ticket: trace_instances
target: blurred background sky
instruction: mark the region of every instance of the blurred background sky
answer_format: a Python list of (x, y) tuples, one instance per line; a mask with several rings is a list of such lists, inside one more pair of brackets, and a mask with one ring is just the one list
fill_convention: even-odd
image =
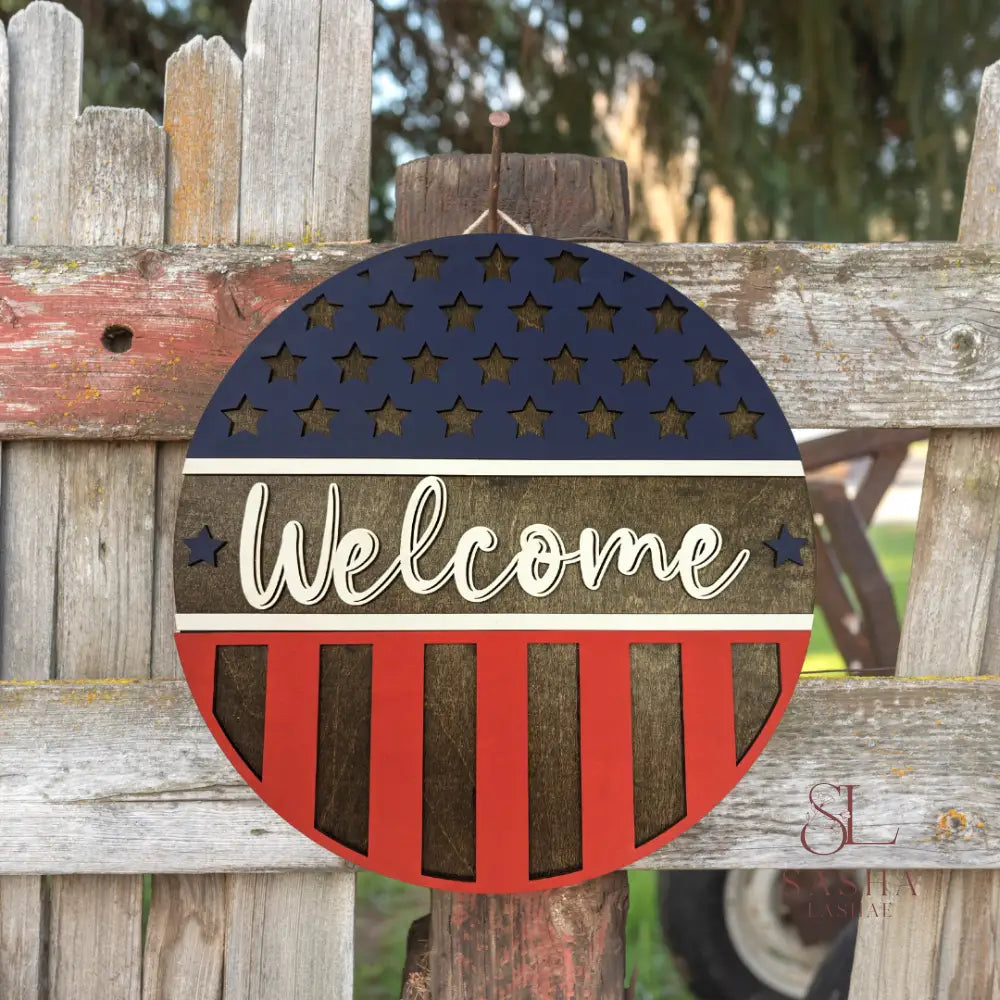
[[(511, 151), (603, 153), (626, 160), (634, 188), (633, 238), (667, 240), (798, 239), (815, 240), (954, 239), (981, 68), (1000, 56), (1000, 7), (988, 0), (714, 0), (374, 0), (376, 21), (372, 236), (386, 240), (391, 229), (393, 171), (398, 162), (430, 152), (483, 152), (489, 147), (488, 110), (505, 106), (514, 116), (504, 142)], [(165, 61), (184, 41), (197, 34), (222, 34), (240, 55), (249, 0), (64, 0), (85, 24), (84, 103), (145, 107), (160, 120)], [(28, 0), (0, 0), (4, 21)]]

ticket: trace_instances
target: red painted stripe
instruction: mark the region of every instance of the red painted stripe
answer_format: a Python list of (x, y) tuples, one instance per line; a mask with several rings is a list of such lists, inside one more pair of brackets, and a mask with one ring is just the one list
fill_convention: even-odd
[(317, 748), (319, 684), (319, 643), (314, 633), (288, 633), (279, 640), (270, 642), (268, 650), (265, 708), (264, 748), (261, 794), (272, 807), (294, 825), (311, 827), (314, 821)]
[(369, 811), (369, 844), (368, 861), (372, 868), (388, 876), (412, 881), (421, 875), (423, 747), (423, 675), (424, 639), (418, 635), (393, 633), (381, 636), (373, 644)]
[(622, 855), (634, 846), (634, 814), (630, 655), (629, 644), (620, 638), (597, 634), (584, 638), (579, 647), (579, 698), (581, 779), (584, 868), (592, 872), (610, 872), (620, 866)]
[(528, 707), (527, 644), (523, 638), (498, 634), (480, 638), (477, 650), (477, 747), (476, 752), (477, 886), (484, 891), (509, 891), (509, 885), (528, 883), (528, 770), (527, 733)]
[(202, 716), (211, 717), (213, 703), (217, 638), (214, 633), (175, 633), (175, 641), (179, 657), (186, 680)]
[(704, 633), (685, 637), (681, 652), (686, 807), (688, 816), (700, 816), (714, 807), (734, 783), (736, 762), (731, 643), (729, 637)]

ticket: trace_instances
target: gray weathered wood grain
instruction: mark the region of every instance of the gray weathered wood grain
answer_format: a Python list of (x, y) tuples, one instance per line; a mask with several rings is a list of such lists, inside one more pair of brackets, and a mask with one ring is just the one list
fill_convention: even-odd
[[(1000, 249), (995, 246), (935, 244), (838, 245), (599, 245), (664, 278), (697, 301), (734, 336), (766, 378), (793, 427), (986, 427), (1000, 423)], [(293, 249), (236, 247), (144, 249), (3, 248), (0, 252), (0, 293), (17, 319), (17, 325), (0, 324), (0, 435), (7, 437), (129, 437), (149, 440), (187, 438), (224, 373), (256, 333), (285, 307), (327, 277), (378, 252), (378, 248), (355, 244)], [(137, 335), (132, 352), (113, 356), (99, 346), (100, 331), (108, 320), (132, 325)], [(174, 357), (183, 359), (184, 378), (176, 376)], [(74, 401), (74, 407), (59, 406), (60, 393)]]
[(9, 240), (23, 245), (69, 243), (70, 131), (79, 109), (82, 80), (83, 48), (82, 22), (59, 3), (37, 0), (13, 15), (8, 26), (10, 86)]
[[(167, 242), (190, 244), (237, 243), (238, 231), (242, 105), (242, 64), (222, 38), (198, 38), (187, 43), (168, 60), (165, 85), (164, 128), (168, 136), (166, 219)], [(225, 946), (227, 892), (224, 876), (160, 874), (153, 876), (147, 935), (143, 955), (143, 1000), (221, 1000)], [(153, 677), (174, 677), (182, 675), (173, 636), (174, 597), (172, 555), (175, 518), (186, 447), (183, 443), (161, 442), (157, 447), (153, 583), (151, 672)]]
[(112, 875), (64, 876), (52, 879), (50, 941), (48, 971), (50, 997), (68, 1000), (140, 1000), (142, 882), (141, 878)]
[[(54, 632), (56, 649), (69, 658), (56, 664), (56, 675), (63, 678), (149, 676), (151, 650), (156, 448), (152, 443), (80, 443), (62, 443)], [(72, 125), (69, 193), (71, 241), (82, 245), (158, 242), (163, 240), (165, 195), (165, 135), (145, 111), (89, 107)], [(139, 1000), (142, 975), (142, 878), (138, 875), (118, 875), (97, 880), (75, 877), (53, 879), (50, 960), (50, 1000)]]
[(63, 659), (58, 663), (58, 676), (70, 678), (98, 678), (148, 676), (150, 655), (155, 451), (153, 444), (109, 443), (62, 443), (64, 468), (59, 507), (58, 578), (56, 608), (56, 647)]
[(74, 121), (71, 131), (70, 203), (72, 216), (69, 241), (75, 245), (122, 245), (160, 242), (163, 238), (166, 140), (163, 130), (144, 110), (100, 107), (89, 107)]
[(225, 912), (226, 876), (220, 875), (182, 876), (165, 875), (154, 878), (143, 956), (142, 1000), (221, 1000), (222, 995), (225, 936)]
[(222, 37), (215, 36), (207, 40), (198, 35), (168, 59), (165, 78), (164, 129), (168, 138), (166, 239), (168, 243), (236, 243), (238, 231), (242, 121), (242, 63)]
[[(248, 15), (243, 76), (243, 114), (239, 242), (244, 243), (291, 243), (356, 239), (367, 232), (367, 193), (362, 216), (358, 198), (367, 188), (370, 118), (370, 67), (370, 12), (362, 9), (363, 0), (253, 0)], [(354, 872), (308, 872), (284, 876), (235, 875), (230, 878), (226, 921), (225, 1000), (260, 1000), (286, 996), (309, 1000), (345, 999), (352, 994)], [(223, 292), (230, 316), (258, 310), (255, 291), (247, 301), (227, 277)], [(344, 71), (364, 72), (364, 79), (345, 79)], [(337, 146), (330, 148), (330, 128), (337, 132)], [(255, 303), (250, 311), (236, 305), (241, 301)]]
[(370, 208), (370, 191), (373, 0), (323, 0), (320, 14), (314, 162), (312, 186), (311, 242), (322, 242), (329, 239), (349, 241), (367, 239)]
[(246, 30), (246, 51), (243, 64), (243, 117), (240, 204), (240, 242), (257, 244), (312, 242), (310, 223), (312, 217), (319, 53), (321, 45), (320, 29), (322, 0), (254, 0), (249, 9)]
[(228, 877), (229, 919), (223, 1000), (269, 1000), (280, 997), (331, 1000), (350, 1000), (353, 996), (354, 874), (304, 872)]
[[(931, 662), (937, 675), (1000, 675), (1000, 652), (997, 645), (997, 616), (1000, 611), (1000, 576), (996, 573), (1000, 538), (1000, 430), (934, 430), (930, 436), (907, 608), (897, 663), (897, 676), (912, 676), (925, 672)], [(1000, 872), (939, 872), (925, 888), (919, 909), (913, 907), (906, 916), (883, 924), (861, 921), (850, 994), (852, 1000), (888, 995), (906, 1000), (975, 1000), (1000, 997), (1000, 942), (996, 930), (1000, 917)], [(1000, 181), (1000, 62), (984, 72), (959, 236), (961, 242), (1000, 241), (1000, 213), (995, 192)], [(996, 726), (977, 732), (982, 746), (995, 741)], [(976, 753), (972, 745), (964, 753)]]
[(0, 25), (0, 243), (6, 243), (8, 224), (8, 194), (10, 123), (10, 87), (8, 43), (5, 29)]
[(14, 998), (26, 997), (32, 1000), (39, 995), (41, 964), (41, 933), (43, 921), (43, 881), (38, 875), (5, 875), (0, 878), (0, 996)]
[[(79, 108), (82, 79), (83, 37), (81, 20), (57, 3), (35, 2), (11, 16), (7, 32), (8, 114), (4, 114), (7, 146), (3, 151), (4, 238), (34, 244), (67, 243), (69, 238), (69, 170), (70, 128)], [(0, 542), (4, 558), (0, 578), (0, 678), (47, 678), (54, 666), (53, 629), (56, 576), (56, 548), (61, 466), (56, 447), (49, 443), (4, 443), (2, 455), (3, 483), (0, 492)], [(0, 996), (33, 997), (47, 979), (41, 944), (48, 915), (48, 887), (38, 875), (12, 881), (0, 878), (0, 922), (2, 926)], [(4, 325), (17, 323), (13, 312), (4, 307)]]
[[(802, 680), (772, 740), (747, 775), (708, 817), (636, 867), (700, 868), (781, 867), (973, 868), (996, 865), (996, 832), (1000, 827), (1000, 749), (994, 740), (972, 741), (969, 734), (992, 733), (1000, 707), (1000, 681), (986, 677), (973, 679)], [(254, 794), (222, 755), (197, 711), (183, 680), (0, 683), (0, 842), (0, 872), (195, 872), (334, 868), (343, 863), (290, 827)], [(855, 785), (855, 840), (888, 840), (898, 828), (897, 846), (849, 846), (831, 858), (805, 852), (798, 837), (810, 814), (808, 792), (818, 782)], [(838, 828), (825, 829), (814, 816), (808, 837), (818, 847), (838, 842)]]

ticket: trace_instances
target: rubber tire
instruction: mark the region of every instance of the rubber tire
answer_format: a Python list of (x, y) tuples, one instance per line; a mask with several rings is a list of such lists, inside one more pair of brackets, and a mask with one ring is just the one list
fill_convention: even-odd
[(856, 920), (843, 928), (834, 940), (830, 951), (817, 971), (805, 1000), (848, 1000), (858, 927)]
[(724, 918), (724, 889), (727, 871), (661, 871), (658, 884), (659, 909), (662, 931), (680, 972), (691, 992), (701, 1000), (789, 1000), (787, 994), (778, 993), (763, 984), (742, 962), (732, 945)]

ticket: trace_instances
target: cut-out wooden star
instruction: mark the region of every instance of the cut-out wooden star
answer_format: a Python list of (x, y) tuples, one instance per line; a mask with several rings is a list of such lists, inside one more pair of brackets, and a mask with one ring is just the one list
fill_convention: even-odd
[(684, 411), (679, 408), (672, 397), (668, 403), (666, 409), (652, 414), (657, 420), (660, 428), (659, 437), (676, 436), (687, 437), (686, 425), (690, 417), (694, 415), (693, 411)]
[(265, 356), (261, 359), (270, 367), (268, 381), (281, 380), (288, 380), (295, 381), (298, 367), (305, 358), (301, 356), (293, 355), (287, 345), (283, 343), (280, 349), (275, 355)]
[(230, 420), (229, 436), (239, 433), (247, 433), (255, 435), (258, 433), (258, 423), (260, 419), (267, 411), (253, 407), (248, 398), (245, 394), (237, 408), (223, 411), (224, 415)]
[(379, 436), (386, 433), (390, 433), (400, 437), (402, 433), (402, 424), (406, 417), (411, 411), (398, 408), (387, 395), (381, 409), (366, 411), (373, 419), (375, 423), (375, 435)]
[(334, 326), (334, 318), (337, 311), (341, 308), (339, 305), (330, 303), (322, 293), (314, 302), (304, 307), (307, 318), (307, 330), (320, 326), (333, 330)]
[(371, 307), (378, 317), (377, 330), (381, 331), (386, 328), (405, 329), (405, 315), (413, 307), (399, 303), (394, 294), (390, 292), (385, 301), (381, 304)]
[(580, 369), (587, 359), (574, 356), (570, 351), (568, 347), (564, 345), (559, 355), (545, 359), (553, 372), (553, 384), (565, 381), (579, 383), (579, 373)]
[(488, 356), (474, 359), (482, 370), (482, 385), (493, 381), (510, 384), (510, 369), (517, 359), (508, 357), (503, 354), (498, 345), (494, 344)]
[(598, 295), (592, 305), (587, 307), (580, 307), (580, 311), (587, 316), (587, 332), (598, 330), (604, 330), (614, 332), (614, 316), (619, 311), (618, 307), (609, 306), (604, 300), (602, 296)]
[(615, 360), (621, 370), (623, 385), (636, 381), (650, 385), (649, 372), (655, 363), (655, 359), (646, 358), (639, 351), (637, 346), (633, 346), (628, 356)]
[(757, 437), (756, 430), (756, 424), (764, 414), (760, 412), (750, 411), (741, 397), (735, 410), (721, 413), (729, 423), (731, 439), (741, 436)]
[(787, 526), (783, 524), (777, 538), (762, 542), (774, 552), (774, 566), (777, 567), (787, 562), (792, 562), (800, 566), (804, 564), (801, 552), (802, 547), (807, 544), (807, 538), (800, 538), (792, 535)]
[(414, 280), (433, 279), (440, 280), (440, 267), (448, 258), (436, 254), (429, 248), (417, 255), (406, 258), (414, 264)]
[(209, 564), (213, 567), (217, 566), (217, 552), (228, 543), (223, 540), (213, 538), (208, 526), (203, 526), (198, 535), (192, 538), (184, 539), (184, 543), (189, 549), (188, 567), (201, 563)]
[(550, 311), (550, 307), (539, 305), (533, 297), (530, 293), (521, 305), (508, 307), (517, 315), (517, 330), (521, 331), (529, 328), (544, 331), (545, 316)]
[(375, 357), (365, 356), (361, 351), (358, 345), (354, 344), (346, 355), (333, 358), (341, 368), (340, 382), (353, 379), (363, 382), (368, 382), (368, 368), (376, 359)]
[(541, 437), (544, 436), (544, 423), (553, 411), (539, 410), (529, 396), (522, 410), (510, 412), (517, 424), (517, 437), (525, 436), (531, 434)]
[(452, 409), (437, 411), (445, 421), (446, 425), (445, 437), (457, 434), (465, 434), (472, 436), (474, 432), (473, 427), (475, 420), (482, 411), (474, 410), (467, 407), (462, 398), (458, 397)]
[(476, 259), (484, 267), (484, 281), (495, 279), (511, 281), (510, 271), (511, 267), (519, 258), (505, 256), (498, 243), (488, 256)]
[(475, 332), (475, 318), (482, 307), (470, 304), (461, 292), (453, 305), (440, 307), (448, 317), (447, 330), (463, 328)]
[(614, 424), (621, 412), (608, 409), (600, 397), (592, 410), (586, 411), (580, 411), (579, 415), (587, 422), (587, 438), (603, 435), (615, 438)]
[(446, 358), (436, 356), (431, 352), (429, 345), (425, 343), (417, 355), (405, 358), (411, 367), (411, 383), (425, 380), (433, 382), (439, 382), (439, 370)]
[(705, 346), (697, 358), (689, 359), (684, 362), (693, 370), (694, 386), (706, 382), (711, 382), (717, 385), (721, 385), (721, 369), (729, 362), (714, 357)]
[(682, 333), (682, 319), (688, 310), (683, 307), (676, 307), (669, 297), (665, 297), (662, 304), (657, 307), (653, 307), (647, 310), (653, 316), (655, 323), (655, 332), (659, 333), (670, 330)]
[(554, 268), (554, 282), (570, 280), (581, 283), (580, 272), (583, 265), (587, 263), (587, 259), (576, 256), (568, 251), (563, 251), (556, 257), (546, 259)]
[(308, 409), (294, 411), (303, 423), (302, 435), (317, 433), (330, 434), (330, 422), (339, 411), (332, 409), (327, 409), (321, 402), (317, 396)]

